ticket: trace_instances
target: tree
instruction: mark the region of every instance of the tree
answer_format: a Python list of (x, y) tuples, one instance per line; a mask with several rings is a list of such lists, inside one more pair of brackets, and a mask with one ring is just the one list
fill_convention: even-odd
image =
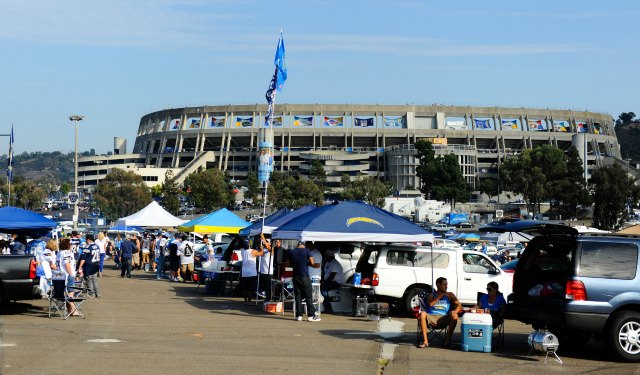
[(320, 187), (323, 192), (327, 191), (327, 178), (325, 170), (322, 164), (319, 160), (313, 159), (309, 173), (309, 179)]
[(616, 126), (623, 125), (621, 126), (627, 125), (633, 122), (634, 122), (636, 115), (634, 112), (624, 112), (619, 115), (618, 121), (617, 119), (616, 122)]
[(424, 140), (418, 140), (415, 144), (415, 146), (419, 160), (419, 164), (416, 168), (416, 175), (420, 178), (421, 184), (420, 189), (426, 198), (430, 198), (432, 187), (432, 164), (435, 159), (435, 152), (431, 143)]
[(253, 200), (255, 204), (258, 200), (262, 193), (260, 187), (260, 183), (257, 176), (256, 172), (252, 170), (247, 173), (247, 189), (248, 189), (245, 193), (245, 197)]
[(60, 192), (64, 195), (66, 195), (71, 191), (72, 187), (71, 183), (67, 182), (63, 182), (60, 186)]
[(161, 186), (162, 194), (162, 200), (164, 208), (168, 211), (174, 215), (176, 215), (179, 213), (180, 203), (179, 196), (181, 192), (181, 186), (177, 183), (171, 170), (168, 170), (165, 174), (165, 180)]
[(606, 230), (617, 229), (621, 227), (628, 217), (627, 205), (633, 205), (637, 204), (640, 194), (639, 188), (635, 184), (635, 180), (627, 175), (623, 168), (616, 164), (602, 167), (595, 170), (592, 174), (590, 182), (594, 202), (593, 225), (597, 228)]
[(208, 169), (200, 172), (193, 173), (186, 178), (184, 184), (190, 191), (189, 196), (196, 207), (203, 209), (207, 211), (212, 211), (219, 208), (232, 206), (234, 203), (234, 195), (231, 191), (230, 181), (226, 179), (222, 171), (215, 169)]
[(390, 196), (393, 190), (391, 184), (383, 182), (373, 177), (365, 176), (352, 179), (346, 174), (341, 177), (341, 187), (344, 189), (340, 195), (342, 199), (349, 200), (360, 200), (375, 206), (382, 207), (384, 204), (384, 198)]
[(465, 180), (455, 154), (449, 154), (442, 157), (436, 157), (431, 142), (420, 140), (415, 143), (418, 154), (419, 164), (416, 169), (416, 173), (421, 181), (421, 192), (429, 199), (443, 200), (451, 203), (455, 207), (455, 202), (465, 202), (469, 200), (471, 195), (469, 187)]
[(297, 176), (286, 176), (279, 172), (272, 172), (268, 187), (268, 201), (277, 209), (286, 207), (292, 209), (296, 209), (309, 204), (314, 204), (318, 206), (322, 205), (324, 197), (323, 193), (320, 187), (311, 181)]
[(481, 178), (478, 184), (478, 191), (483, 194), (485, 194), (490, 197), (499, 195), (499, 188), (498, 179), (494, 178)]
[(551, 192), (553, 201), (554, 209), (560, 218), (578, 217), (578, 205), (587, 206), (591, 204), (591, 200), (583, 173), (583, 163), (576, 148), (572, 146), (565, 152), (566, 168), (566, 173), (558, 182), (556, 191)]
[(99, 182), (94, 191), (94, 200), (107, 219), (112, 220), (129, 215), (141, 209), (150, 203), (151, 199), (151, 195), (150, 190), (143, 181), (141, 176), (131, 171), (125, 171), (114, 167), (107, 175), (104, 179)]
[[(33, 180), (26, 179), (21, 176), (15, 176), (11, 185), (11, 200), (7, 205), (14, 206), (30, 210), (38, 209), (42, 207), (43, 199), (47, 196), (47, 192), (42, 187), (37, 185)], [(5, 197), (8, 192), (8, 185), (4, 184), (1, 190), (2, 190), (1, 194)]]

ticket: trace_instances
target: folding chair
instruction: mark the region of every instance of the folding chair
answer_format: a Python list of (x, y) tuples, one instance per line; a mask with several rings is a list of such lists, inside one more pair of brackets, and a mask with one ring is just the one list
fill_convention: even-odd
[[(425, 306), (429, 292), (422, 290), (417, 294), (419, 305), (413, 308), (414, 315), (417, 319), (417, 328), (416, 339), (418, 345), (422, 344), (423, 339), (420, 324), (420, 305)], [(448, 328), (448, 325), (440, 326), (435, 326), (427, 322), (427, 337), (430, 343), (431, 341), (436, 339), (439, 340), (443, 345), (446, 340), (446, 332)]]
[[(498, 345), (503, 346), (505, 345), (504, 332), (504, 319), (500, 318), (501, 320), (500, 324), (496, 326), (493, 328), (493, 332), (492, 341), (493, 341)], [(477, 301), (478, 307), (480, 304), (480, 300), (483, 295), (485, 295), (485, 293), (479, 292), (477, 294)], [(493, 313), (491, 318), (496, 319), (493, 315), (495, 315)], [(502, 295), (502, 293), (498, 294)]]
[[(66, 279), (52, 279), (52, 288), (50, 289), (49, 300), (49, 317), (51, 317), (54, 310), (65, 320), (70, 316), (77, 313), (84, 319), (85, 317), (80, 308), (86, 299), (86, 289), (84, 289), (84, 296), (78, 296), (74, 295), (73, 297), (69, 296), (66, 285)], [(73, 287), (73, 289), (78, 289), (82, 292), (83, 288), (77, 288)], [(70, 309), (66, 307), (70, 305), (74, 307)]]

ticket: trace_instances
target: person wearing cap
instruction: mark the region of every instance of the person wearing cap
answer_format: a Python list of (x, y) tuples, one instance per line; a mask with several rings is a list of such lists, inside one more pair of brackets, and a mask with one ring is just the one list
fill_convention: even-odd
[(163, 279), (164, 275), (165, 257), (165, 248), (167, 245), (167, 237), (166, 233), (160, 233), (155, 245), (155, 256), (154, 260), (156, 265), (156, 279), (159, 280)]
[(345, 281), (343, 269), (339, 262), (335, 258), (335, 250), (328, 250), (325, 254), (326, 262), (324, 268), (324, 279), (321, 285), (321, 292), (324, 297), (323, 304), (326, 312), (332, 312), (332, 307), (330, 302), (329, 293), (330, 290), (339, 289)]
[(121, 274), (121, 278), (125, 277), (125, 272), (127, 277), (127, 278), (131, 278), (132, 258), (133, 253), (135, 245), (131, 240), (131, 235), (126, 233), (126, 238), (121, 242), (120, 247)]
[(323, 260), (321, 252), (317, 248), (314, 243), (310, 241), (305, 241), (305, 247), (310, 250), (311, 255), (314, 259), (313, 265), (310, 264), (308, 267), (309, 275), (312, 280), (312, 282), (314, 278), (320, 281), (322, 272), (321, 266)]
[(296, 309), (295, 321), (302, 321), (303, 306), (302, 305), (302, 299), (306, 299), (308, 320), (312, 322), (320, 321), (321, 319), (317, 313), (313, 302), (311, 280), (309, 274), (309, 265), (314, 265), (314, 259), (309, 249), (305, 247), (305, 243), (301, 241), (295, 249), (286, 252), (286, 258), (289, 264), (293, 269), (293, 280)]
[(87, 244), (82, 248), (82, 252), (80, 256), (79, 267), (79, 275), (82, 276), (89, 290), (89, 295), (100, 299), (100, 290), (96, 275), (99, 271), (100, 265), (100, 250), (99, 246), (95, 242), (94, 234), (87, 234), (85, 238)]

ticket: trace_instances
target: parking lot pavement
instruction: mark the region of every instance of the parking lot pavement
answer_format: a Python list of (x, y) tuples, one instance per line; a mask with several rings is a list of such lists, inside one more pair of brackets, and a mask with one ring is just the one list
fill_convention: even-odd
[[(250, 373), (275, 374), (290, 373), (347, 374), (408, 374), (465, 372), (470, 373), (528, 373), (534, 371), (546, 371), (566, 373), (628, 373), (638, 370), (638, 365), (612, 362), (600, 343), (591, 343), (579, 354), (561, 354), (563, 365), (551, 362), (545, 366), (541, 356), (529, 356), (526, 341), (530, 327), (509, 320), (506, 324), (506, 345), (502, 348), (494, 348), (494, 353), (472, 353), (440, 348), (436, 345), (425, 349), (415, 347), (416, 322), (412, 319), (394, 317), (377, 322), (348, 316), (324, 314), (320, 323), (294, 321), (290, 310), (284, 315), (263, 313), (258, 307), (243, 305), (241, 299), (206, 296), (202, 288), (196, 294), (194, 284), (181, 284), (155, 280), (149, 273), (134, 272), (132, 279), (121, 279), (116, 271), (108, 269), (100, 280), (103, 298), (89, 300), (83, 305), (86, 319), (72, 317), (65, 321), (58, 317), (48, 319), (45, 300), (16, 304), (0, 310), (2, 374), (67, 373), (113, 374), (146, 373)], [(454, 342), (460, 342), (459, 333), (454, 336)]]

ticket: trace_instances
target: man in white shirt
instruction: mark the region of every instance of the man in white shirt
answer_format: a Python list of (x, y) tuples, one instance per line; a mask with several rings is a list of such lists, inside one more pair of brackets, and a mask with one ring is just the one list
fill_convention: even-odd
[[(188, 236), (183, 234), (182, 238), (182, 242), (178, 248), (178, 255), (180, 258), (180, 269), (178, 275), (178, 280), (183, 281), (191, 281), (193, 276), (194, 270), (194, 244), (188, 240)], [(182, 279), (181, 274), (184, 275), (184, 279)], [(188, 271), (188, 277), (186, 276)]]
[(258, 277), (259, 288), (258, 295), (266, 300), (271, 300), (271, 279), (274, 272), (273, 260), (270, 240), (261, 235), (261, 247), (264, 254), (259, 259), (259, 279)]
[(161, 233), (156, 241), (156, 245), (154, 255), (155, 255), (154, 260), (156, 264), (156, 279), (160, 280), (164, 277), (165, 255), (165, 249), (167, 245), (167, 236), (165, 233)]
[(335, 252), (332, 250), (328, 250), (325, 255), (327, 261), (324, 267), (324, 279), (321, 285), (321, 291), (324, 298), (323, 304), (326, 312), (331, 312), (332, 310), (328, 291), (336, 289), (339, 289), (345, 281), (344, 272), (341, 265), (335, 258)]
[(315, 245), (310, 241), (305, 242), (305, 247), (310, 250), (311, 255), (314, 259), (314, 264), (308, 266), (308, 270), (310, 279), (311, 279), (312, 283), (316, 280), (320, 281), (322, 272), (321, 268), (322, 260), (322, 255)]

